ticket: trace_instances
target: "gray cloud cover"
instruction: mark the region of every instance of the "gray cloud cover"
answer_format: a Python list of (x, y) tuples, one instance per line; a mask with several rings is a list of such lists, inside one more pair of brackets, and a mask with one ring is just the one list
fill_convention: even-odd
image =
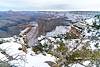
[(99, 11), (100, 9), (100, 0), (0, 0), (0, 10), (88, 10)]

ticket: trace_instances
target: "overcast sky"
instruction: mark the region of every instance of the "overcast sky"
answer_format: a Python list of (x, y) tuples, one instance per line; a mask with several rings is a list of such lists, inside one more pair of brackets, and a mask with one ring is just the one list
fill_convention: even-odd
[(73, 11), (78, 10), (80, 10), (89, 11), (87, 10), (92, 11), (90, 10), (95, 11), (100, 11), (100, 0), (0, 0), (0, 10), (18, 10), (22, 11), (27, 10), (25, 11), (34, 10), (75, 10)]

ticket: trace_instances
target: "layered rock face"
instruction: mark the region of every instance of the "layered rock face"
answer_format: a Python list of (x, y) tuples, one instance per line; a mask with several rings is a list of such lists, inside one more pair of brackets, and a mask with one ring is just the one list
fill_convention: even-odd
[(34, 28), (33, 26), (30, 31), (26, 34), (28, 42), (28, 45), (31, 46), (32, 46), (37, 43), (37, 39), (38, 31), (38, 27), (37, 24)]
[(38, 37), (42, 35), (46, 35), (47, 32), (52, 32), (50, 31), (55, 30), (56, 26), (66, 26), (65, 21), (63, 18), (61, 22), (61, 18), (60, 20), (58, 19), (45, 20), (41, 19), (43, 20), (39, 20), (36, 24), (26, 25), (22, 26), (25, 28), (23, 29), (25, 30), (21, 31), (20, 35), (23, 37), (25, 34), (28, 42), (27, 44), (30, 46), (33, 46), (37, 41), (37, 37)]
[(70, 24), (72, 22), (70, 20), (66, 20), (69, 18), (65, 17), (54, 17), (56, 18), (48, 17), (50, 18), (46, 17), (42, 17), (44, 18), (41, 18), (37, 20), (38, 26), (38, 32), (39, 30), (38, 36), (42, 35), (46, 35), (47, 32), (50, 32), (56, 28), (56, 26), (66, 26)]
[[(40, 18), (36, 21), (38, 22), (34, 24), (31, 24), (23, 26), (24, 28), (23, 32), (22, 30), (20, 34), (23, 38), (24, 34), (26, 37), (27, 44), (30, 46), (33, 46), (38, 42), (37, 37), (41, 37), (39, 36), (44, 35), (44, 36), (49, 32), (51, 32), (56, 29), (57, 26), (69, 26), (71, 21), (69, 21), (68, 22), (67, 17), (54, 17), (56, 18), (48, 17), (50, 18), (46, 17), (42, 17), (44, 18)], [(71, 27), (71, 31), (69, 31), (77, 36), (81, 35), (80, 34), (80, 32), (76, 31), (78, 30), (73, 27)]]
[(37, 42), (38, 28), (38, 25), (36, 24), (32, 25), (23, 25), (25, 26), (22, 26), (26, 28), (24, 30), (19, 33), (21, 34), (19, 34), (23, 41), (24, 46), (25, 45), (32, 46)]

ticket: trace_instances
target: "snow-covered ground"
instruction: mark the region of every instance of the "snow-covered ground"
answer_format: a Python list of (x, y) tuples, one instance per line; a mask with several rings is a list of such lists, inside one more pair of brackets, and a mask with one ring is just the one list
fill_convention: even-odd
[[(4, 40), (10, 40), (10, 42), (5, 42), (7, 43), (0, 44), (0, 49), (5, 50), (5, 51), (8, 55), (14, 57), (12, 58), (16, 58), (15, 59), (8, 62), (12, 65), (14, 65), (18, 67), (51, 67), (46, 63), (44, 62), (47, 61), (53, 61), (54, 63), (55, 59), (53, 56), (52, 56), (48, 54), (47, 56), (42, 55), (42, 54), (37, 55), (30, 49), (32, 48), (28, 48), (27, 51), (28, 51), (27, 54), (20, 50), (18, 50), (19, 47), (23, 47), (21, 45), (13, 41), (15, 40), (12, 38), (4, 38)], [(7, 57), (0, 52), (0, 59), (3, 61), (7, 61), (8, 60)], [(75, 64), (71, 66), (74, 67), (85, 67), (79, 64)], [(85, 63), (84, 61), (84, 64), (88, 64), (89, 62), (90, 61), (86, 61)], [(49, 37), (52, 41), (53, 39)]]
[[(53, 61), (54, 63), (55, 59), (53, 56), (52, 56), (48, 54), (45, 56), (41, 54), (37, 55), (30, 49), (32, 48), (28, 48), (27, 50), (27, 54), (22, 51), (23, 50), (19, 50), (17, 49), (22, 47), (22, 45), (18, 43), (17, 43), (15, 39), (12, 37), (8, 38), (1, 38), (1, 40), (3, 40), (7, 41), (7, 42), (0, 44), (0, 49), (4, 50), (8, 55), (14, 57), (12, 58), (16, 58), (14, 59), (9, 61), (10, 64), (13, 65), (20, 67), (51, 67), (46, 63), (44, 62), (47, 61)], [(48, 32), (46, 36), (48, 37), (49, 35), (49, 39), (51, 39), (50, 36), (54, 36), (60, 34), (65, 34), (68, 30), (69, 32), (68, 28), (69, 30), (69, 27), (63, 26), (57, 26), (56, 29), (51, 32)], [(0, 59), (3, 61), (7, 61), (10, 59), (7, 59), (7, 56), (3, 55), (1, 50), (0, 55)], [(41, 37), (40, 38), (41, 40)], [(53, 40), (54, 42), (54, 39)]]
[[(54, 63), (55, 59), (53, 56), (52, 56), (48, 54), (45, 56), (41, 54), (36, 55), (31, 49), (32, 48), (28, 48), (27, 51), (27, 53), (25, 53), (21, 50), (18, 50), (18, 48), (22, 47), (22, 45), (16, 42), (16, 40), (12, 37), (10, 38), (0, 38), (2, 39), (6, 41), (7, 41), (7, 42), (0, 44), (0, 59), (3, 61), (8, 61), (9, 60), (6, 55), (2, 54), (2, 50), (6, 52), (8, 55), (13, 57), (13, 60), (11, 60), (8, 62), (12, 65), (14, 65), (18, 67), (51, 67), (46, 63), (44, 62), (47, 61), (53, 61)], [(57, 26), (56, 29), (51, 32), (49, 32), (46, 34), (46, 38), (47, 36), (51, 41), (55, 41), (55, 39), (49, 36), (56, 36), (54, 35), (64, 34), (69, 31), (70, 27), (62, 26)], [(93, 32), (87, 33), (87, 29), (85, 29), (84, 32), (85, 36), (93, 36), (93, 33), (96, 34), (96, 29), (95, 32)], [(95, 20), (92, 18), (87, 20), (86, 19), (87, 24), (91, 25), (94, 23), (91, 23)], [(92, 49), (96, 49), (94, 46), (95, 42), (91, 42), (91, 47)], [(77, 64), (75, 64), (71, 67), (82, 67), (84, 66)], [(73, 45), (71, 44), (74, 44), (75, 47), (75, 43), (73, 41), (69, 41), (72, 47)], [(45, 36), (42, 36), (37, 39), (40, 40), (43, 38), (45, 38)], [(86, 65), (90, 62), (88, 61), (84, 62), (84, 64)], [(42, 44), (46, 42), (47, 41), (42, 40), (44, 41), (41, 41)], [(59, 38), (56, 40), (61, 40)]]
[[(28, 53), (27, 51), (27, 54), (20, 50), (17, 49), (20, 47), (21, 47), (21, 45), (15, 42), (11, 41), (6, 43), (0, 44), (0, 49), (5, 50), (6, 53), (14, 58), (15, 58), (15, 60), (11, 60), (9, 63), (12, 65), (15, 65), (19, 67), (48, 67), (50, 66), (46, 63), (44, 62), (47, 61), (54, 61), (54, 57), (53, 57), (50, 55), (45, 56), (41, 54), (37, 55), (35, 55), (33, 51), (32, 52), (31, 48), (27, 49)], [(0, 59), (3, 61), (7, 61), (8, 60), (7, 57), (0, 52)], [(6, 39), (8, 38), (5, 39), (8, 40), (12, 38), (10, 38)]]

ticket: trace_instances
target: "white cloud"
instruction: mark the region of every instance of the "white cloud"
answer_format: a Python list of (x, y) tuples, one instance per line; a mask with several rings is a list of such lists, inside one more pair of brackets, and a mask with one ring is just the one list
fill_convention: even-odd
[(0, 0), (0, 7), (3, 11), (3, 9), (8, 10), (10, 9), (15, 10), (100, 10), (100, 0)]

